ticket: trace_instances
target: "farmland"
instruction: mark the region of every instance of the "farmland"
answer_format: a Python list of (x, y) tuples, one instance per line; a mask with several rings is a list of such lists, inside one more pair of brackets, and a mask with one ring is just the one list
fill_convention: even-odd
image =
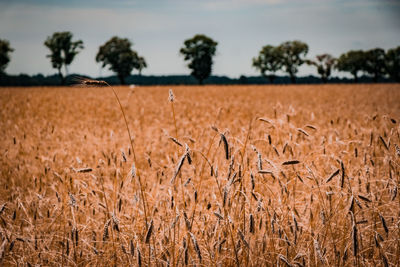
[[(293, 266), (395, 266), (400, 264), (400, 125), (400, 85), (396, 84), (358, 85), (217, 86), (115, 87), (133, 139), (131, 145), (119, 104), (109, 87), (68, 87), (0, 88), (0, 153), (0, 264), (7, 266), (114, 266), (181, 266), (185, 265), (208, 266)], [(170, 87), (174, 95), (173, 101), (168, 100)]]

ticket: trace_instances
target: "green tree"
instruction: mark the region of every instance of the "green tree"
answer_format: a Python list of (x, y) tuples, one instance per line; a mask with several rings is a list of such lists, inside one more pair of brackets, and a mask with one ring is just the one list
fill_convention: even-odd
[(139, 76), (141, 76), (142, 69), (146, 68), (147, 66), (147, 64), (144, 58), (144, 57), (139, 56), (138, 61), (138, 66)]
[(216, 48), (218, 43), (208, 37), (204, 35), (199, 34), (190, 39), (184, 40), (184, 47), (180, 48), (180, 52), (184, 57), (184, 61), (189, 61), (188, 68), (192, 70), (190, 74), (198, 80), (199, 84), (203, 84), (204, 80), (209, 77), (212, 72), (212, 67), (213, 61), (212, 59), (216, 52)]
[(315, 66), (317, 69), (318, 74), (320, 75), (323, 82), (323, 83), (327, 83), (328, 79), (331, 74), (332, 68), (333, 68), (336, 61), (336, 59), (329, 54), (322, 54), (316, 56), (316, 60), (315, 61), (311, 60), (307, 60), (307, 64)]
[(268, 77), (270, 83), (273, 83), (276, 77), (275, 73), (282, 68), (283, 60), (282, 62), (283, 57), (281, 52), (283, 51), (277, 47), (270, 45), (265, 45), (260, 51), (258, 56), (254, 58), (253, 57), (252, 66), (259, 70), (263, 77)]
[(363, 71), (365, 68), (365, 52), (361, 50), (352, 50), (348, 52), (341, 55), (338, 59), (336, 63), (336, 67), (339, 71), (350, 72), (354, 77), (354, 82), (358, 83), (358, 73), (359, 71)]
[(374, 83), (375, 82), (377, 82), (380, 77), (384, 76), (386, 72), (385, 67), (385, 52), (383, 49), (379, 48), (374, 48), (376, 49), (372, 49), (365, 52), (365, 62), (364, 69), (368, 74), (372, 75)]
[[(51, 36), (48, 37), (44, 43), (44, 44), (50, 51), (52, 53), (46, 56), (50, 58), (52, 65), (52, 67), (57, 69), (62, 82), (60, 83), (65, 84), (65, 78), (68, 74), (68, 67), (72, 62), (77, 54), (84, 48), (82, 40), (72, 41), (73, 35), (72, 33), (67, 31), (68, 32), (56, 32)], [(65, 77), (61, 70), (64, 65), (65, 69)]]
[(308, 52), (308, 45), (303, 42), (295, 40), (296, 41), (288, 41), (281, 44), (278, 48), (282, 57), (282, 64), (284, 71), (288, 73), (290, 77), (292, 83), (296, 83), (296, 74), (300, 66), (306, 62), (305, 57)]
[(0, 39), (0, 75), (5, 74), (5, 70), (7, 66), (10, 61), (10, 53), (14, 51), (13, 47), (12, 49), (8, 40), (4, 40)]
[(396, 47), (398, 48), (389, 49), (386, 54), (385, 57), (385, 68), (387, 73), (389, 74), (390, 78), (397, 82), (400, 82), (400, 46)]
[(148, 67), (143, 57), (140, 57), (136, 51), (132, 50), (131, 46), (134, 45), (126, 38), (121, 38), (114, 36), (108, 41), (100, 47), (98, 52), (96, 56), (96, 62), (102, 62), (102, 67), (106, 67), (108, 65), (110, 70), (116, 73), (121, 83), (121, 84), (125, 84), (125, 78), (130, 75), (133, 69), (138, 69), (140, 72), (144, 67)]

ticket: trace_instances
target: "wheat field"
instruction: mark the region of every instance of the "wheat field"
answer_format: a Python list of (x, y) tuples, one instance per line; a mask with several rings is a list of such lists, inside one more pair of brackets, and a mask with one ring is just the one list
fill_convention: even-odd
[(399, 266), (400, 262), (400, 115), (400, 85), (392, 84), (360, 85), (229, 86), (115, 87), (132, 137), (131, 143), (120, 107), (110, 87), (88, 87), (0, 88), (0, 153), (0, 266), (327, 266)]

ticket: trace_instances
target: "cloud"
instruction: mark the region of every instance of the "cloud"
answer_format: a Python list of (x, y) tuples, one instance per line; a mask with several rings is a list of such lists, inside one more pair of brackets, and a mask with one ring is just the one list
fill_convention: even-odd
[(66, 8), (61, 8), (49, 6), (44, 7), (42, 6), (20, 5), (10, 9), (1, 16), (0, 21), (4, 22), (0, 27), (1, 32), (14, 32), (28, 27), (31, 31), (39, 33), (49, 30), (60, 30), (63, 28), (72, 28), (82, 30), (93, 31), (93, 29), (105, 32), (118, 32), (130, 30), (147, 31), (157, 31), (169, 27), (175, 27), (175, 24), (171, 24), (171, 20), (161, 14), (157, 14), (147, 11), (131, 9), (127, 10), (123, 9), (111, 9), (99, 7), (85, 8), (78, 8), (74, 7)]

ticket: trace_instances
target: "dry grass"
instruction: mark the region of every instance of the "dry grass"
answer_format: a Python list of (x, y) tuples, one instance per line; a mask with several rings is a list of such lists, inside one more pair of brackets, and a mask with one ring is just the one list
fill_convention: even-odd
[[(225, 266), (230, 265), (253, 266), (398, 266), (400, 262), (400, 198), (398, 191), (400, 184), (400, 85), (378, 85), (173, 87), (174, 102), (168, 101), (168, 87), (115, 88), (121, 100), (133, 138), (135, 160), (121, 112), (110, 88), (0, 88), (0, 150), (0, 265), (34, 266), (124, 266), (128, 265), (151, 266), (181, 265)], [(139, 177), (142, 184), (143, 196), (140, 189)]]

